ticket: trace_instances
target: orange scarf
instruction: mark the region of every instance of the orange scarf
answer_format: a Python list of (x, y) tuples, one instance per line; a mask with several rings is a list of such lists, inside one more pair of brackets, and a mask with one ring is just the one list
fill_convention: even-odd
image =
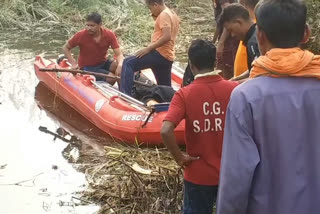
[(253, 65), (250, 74), (250, 78), (254, 78), (260, 76), (285, 77), (312, 77), (320, 79), (320, 55), (316, 55), (306, 50), (302, 50), (299, 48), (295, 48), (281, 49), (275, 48), (267, 52), (265, 56), (261, 56), (253, 62)]

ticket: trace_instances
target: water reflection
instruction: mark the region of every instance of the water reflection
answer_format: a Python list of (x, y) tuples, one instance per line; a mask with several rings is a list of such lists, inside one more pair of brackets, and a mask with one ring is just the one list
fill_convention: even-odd
[[(72, 125), (67, 124), (50, 113), (39, 108), (34, 99), (35, 87), (38, 83), (38, 81), (34, 74), (33, 62), (35, 55), (47, 51), (54, 55), (56, 48), (51, 46), (47, 47), (43, 44), (38, 43), (42, 38), (31, 39), (31, 37), (24, 37), (22, 36), (14, 38), (14, 34), (9, 34), (5, 37), (1, 32), (0, 39), (0, 120), (0, 201), (1, 213), (30, 213), (34, 214), (43, 213), (93, 213), (99, 208), (95, 206), (73, 206), (80, 202), (74, 198), (74, 192), (80, 191), (84, 188), (85, 182), (84, 174), (78, 172), (62, 157), (61, 153), (68, 144), (57, 139), (53, 142), (53, 137), (43, 133), (38, 130), (39, 126), (44, 126), (51, 130), (55, 130), (62, 126), (68, 129), (79, 133), (82, 128), (82, 122), (74, 119), (79, 116), (74, 113), (63, 111), (66, 107), (59, 107), (59, 112), (65, 112), (62, 118), (66, 121), (76, 121), (74, 125), (77, 129), (72, 128)], [(42, 96), (47, 97), (46, 92), (40, 90), (37, 90), (37, 98)], [(100, 146), (93, 146), (99, 152)], [(84, 141), (90, 136), (83, 137)]]
[(83, 143), (95, 147), (97, 152), (102, 152), (103, 146), (108, 144), (112, 139), (104, 132), (98, 128), (67, 104), (61, 99), (57, 96), (44, 84), (41, 82), (36, 86), (35, 93), (35, 98), (39, 107), (40, 108), (46, 111), (48, 116), (54, 120), (59, 121), (61, 125), (69, 130), (83, 141)]

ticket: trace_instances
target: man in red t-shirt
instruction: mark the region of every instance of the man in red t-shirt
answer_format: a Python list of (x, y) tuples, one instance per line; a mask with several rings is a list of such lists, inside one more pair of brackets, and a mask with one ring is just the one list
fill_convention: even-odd
[[(210, 42), (202, 40), (194, 40), (191, 45), (188, 52), (190, 68), (196, 79), (189, 85), (180, 89), (174, 96), (171, 102), (169, 110), (164, 120), (161, 131), (162, 138), (164, 143), (173, 156), (175, 160), (180, 166), (184, 168), (184, 204), (183, 213), (191, 213), (212, 214), (214, 204), (216, 197), (219, 179), (220, 163), (223, 138), (223, 132), (226, 110), (231, 92), (237, 85), (237, 83), (225, 80), (219, 75), (219, 71), (213, 71), (215, 62), (216, 53), (216, 49)], [(186, 154), (182, 153), (175, 141), (174, 128), (185, 118), (185, 132)]]
[[(102, 27), (102, 19), (100, 14), (93, 12), (87, 16), (86, 21), (86, 28), (78, 32), (70, 39), (66, 43), (63, 47), (64, 54), (68, 59), (72, 66), (72, 69), (76, 69), (80, 68), (89, 71), (103, 73), (111, 75), (115, 74), (115, 75), (119, 76), (121, 72), (123, 60), (124, 58), (119, 45), (116, 37), (114, 33), (110, 30)], [(74, 59), (71, 54), (71, 49), (79, 45), (80, 51), (78, 62)], [(107, 59), (107, 56), (109, 47), (113, 48), (115, 60)], [(108, 82), (112, 83), (113, 81), (108, 79)]]

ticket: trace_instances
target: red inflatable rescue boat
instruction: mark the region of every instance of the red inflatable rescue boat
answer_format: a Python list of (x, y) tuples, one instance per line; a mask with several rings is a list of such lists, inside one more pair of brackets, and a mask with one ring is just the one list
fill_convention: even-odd
[[(66, 60), (58, 64), (53, 60), (47, 60), (40, 56), (37, 56), (34, 65), (36, 74), (39, 80), (43, 82), (50, 89), (69, 105), (95, 125), (102, 130), (113, 137), (127, 143), (134, 143), (154, 145), (158, 145), (162, 144), (160, 133), (162, 122), (167, 112), (168, 104), (157, 104), (151, 107), (146, 106), (145, 104), (135, 99), (120, 92), (116, 88), (105, 82), (96, 82), (94, 76), (88, 75), (74, 75), (70, 73), (63, 72), (43, 72), (38, 70), (42, 68), (70, 68)], [(183, 71), (180, 67), (173, 66), (172, 73), (172, 83), (173, 87), (178, 89), (182, 82)], [(175, 128), (175, 136), (179, 144), (184, 144), (184, 120)], [(152, 73), (149, 69), (141, 72), (148, 76)]]

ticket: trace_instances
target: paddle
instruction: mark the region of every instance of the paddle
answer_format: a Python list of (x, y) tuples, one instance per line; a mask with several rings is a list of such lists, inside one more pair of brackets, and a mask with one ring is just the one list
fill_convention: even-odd
[[(97, 76), (102, 77), (113, 79), (120, 80), (120, 77), (116, 76), (113, 76), (96, 72), (85, 71), (83, 70), (70, 69), (52, 68), (40, 68), (39, 71), (44, 72), (65, 72), (75, 74), (79, 73), (80, 74), (84, 74), (93, 75)], [(134, 80), (134, 83), (137, 84), (148, 87), (152, 87), (154, 85), (152, 85), (138, 81)]]

